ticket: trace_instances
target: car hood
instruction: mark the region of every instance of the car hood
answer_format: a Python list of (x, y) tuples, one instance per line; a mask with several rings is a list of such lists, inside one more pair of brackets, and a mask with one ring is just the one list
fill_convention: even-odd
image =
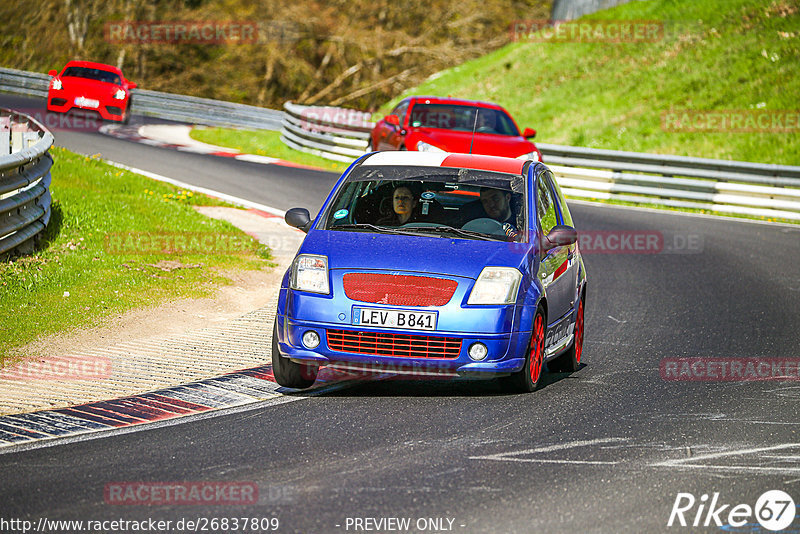
[(414, 149), (418, 140), (431, 144), (448, 152), (459, 153), (468, 153), (472, 147), (471, 153), (476, 154), (491, 155), (507, 157), (515, 157), (532, 152), (534, 148), (534, 144), (520, 136), (508, 136), (493, 134), (475, 133), (474, 140), (472, 132), (467, 132), (423, 128), (414, 131), (410, 144)]
[(363, 270), (380, 270), (437, 274), (466, 277), (476, 279), (485, 265), (515, 267), (523, 271), (530, 270), (525, 266), (533, 257), (530, 244), (458, 239), (443, 237), (426, 237), (346, 231), (311, 230), (301, 247), (299, 253), (326, 255), (330, 269)]

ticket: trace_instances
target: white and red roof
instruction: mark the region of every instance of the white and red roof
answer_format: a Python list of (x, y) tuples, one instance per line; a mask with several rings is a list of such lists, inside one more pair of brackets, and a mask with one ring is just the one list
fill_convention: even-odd
[(363, 161), (361, 165), (374, 166), (419, 166), (465, 168), (515, 174), (521, 174), (525, 160), (495, 156), (447, 153), (443, 152), (393, 151), (382, 151), (371, 155)]

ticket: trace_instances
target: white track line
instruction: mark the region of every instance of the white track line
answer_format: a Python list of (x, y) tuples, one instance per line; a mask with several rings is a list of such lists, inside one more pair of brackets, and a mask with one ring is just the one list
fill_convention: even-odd
[(589, 440), (581, 440), (572, 442), (541, 447), (537, 448), (511, 452), (500, 453), (489, 455), (468, 457), (472, 460), (485, 460), (539, 463), (574, 464), (603, 465), (615, 465), (621, 462), (616, 461), (597, 461), (558, 459), (522, 458), (517, 458), (516, 456), (557, 451), (594, 445), (623, 442), (628, 441), (627, 438), (615, 438), (601, 438)]
[(241, 206), (260, 210), (280, 217), (284, 217), (285, 211), (217, 191), (194, 185), (161, 175), (108, 160), (102, 160), (112, 166), (139, 174), (155, 180), (171, 184), (184, 189), (190, 190), (220, 199)]

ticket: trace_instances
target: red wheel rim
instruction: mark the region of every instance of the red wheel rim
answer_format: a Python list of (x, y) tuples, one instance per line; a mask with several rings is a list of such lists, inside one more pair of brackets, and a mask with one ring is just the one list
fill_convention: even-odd
[(579, 364), (581, 357), (582, 351), (582, 347), (584, 331), (584, 311), (583, 300), (581, 300), (579, 305), (577, 318), (576, 321), (575, 348), (575, 354), (576, 360)]
[(542, 360), (544, 344), (544, 328), (542, 315), (537, 315), (535, 320), (532, 339), (530, 355), (529, 357), (530, 363), (530, 374), (532, 382), (535, 384), (538, 380), (541, 373), (542, 365)]

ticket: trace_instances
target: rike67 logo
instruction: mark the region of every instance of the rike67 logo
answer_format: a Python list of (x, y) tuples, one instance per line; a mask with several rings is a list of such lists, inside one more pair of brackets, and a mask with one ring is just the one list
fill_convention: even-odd
[(692, 493), (678, 493), (672, 508), (667, 526), (684, 526), (701, 527), (718, 526), (743, 527), (748, 524), (753, 525), (755, 520), (765, 529), (772, 531), (785, 530), (794, 521), (796, 513), (796, 506), (791, 496), (780, 490), (770, 490), (762, 494), (757, 500), (753, 508), (748, 504), (731, 505), (722, 503), (719, 492), (714, 492), (709, 500), (709, 494), (703, 494), (698, 500)]

